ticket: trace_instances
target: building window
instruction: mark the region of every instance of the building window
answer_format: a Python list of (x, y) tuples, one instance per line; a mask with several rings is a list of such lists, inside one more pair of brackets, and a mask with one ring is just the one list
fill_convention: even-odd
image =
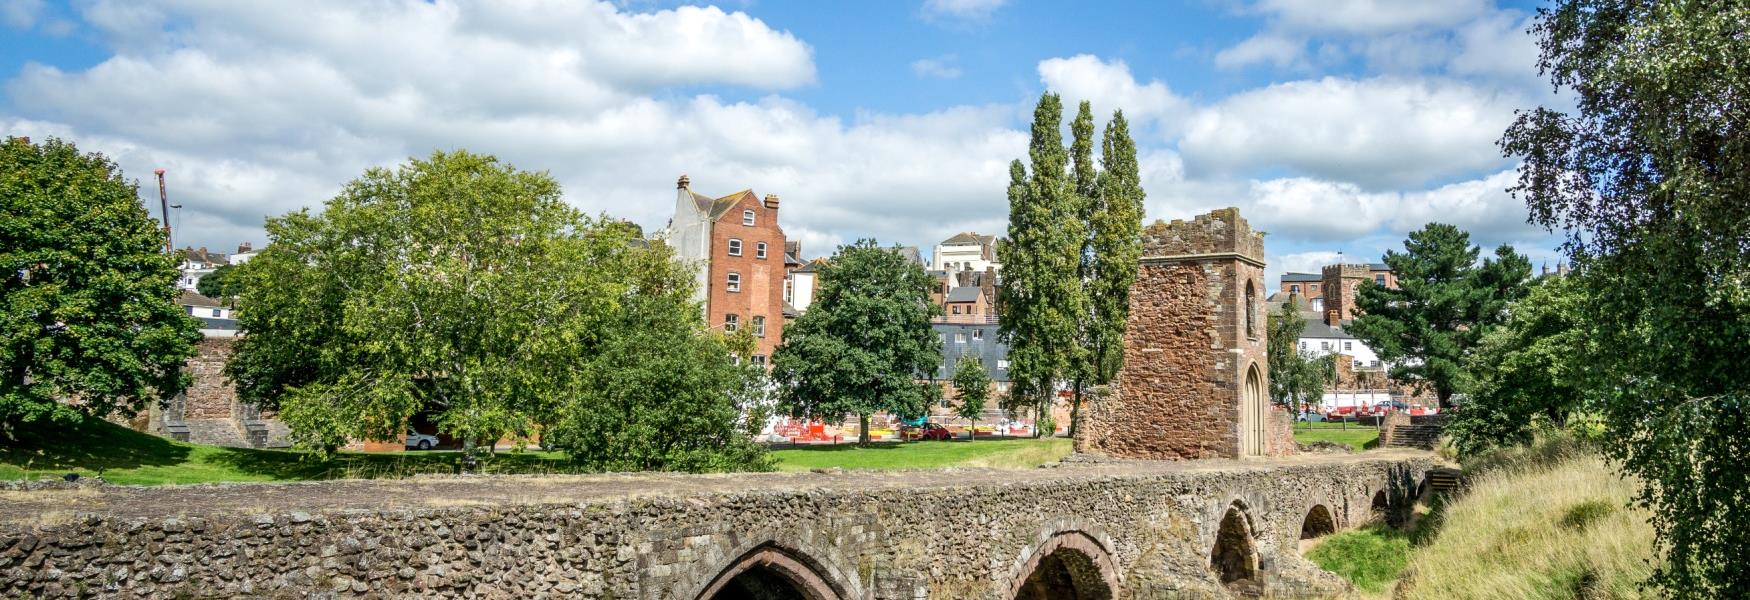
[(976, 341), (978, 340), (982, 340), (983, 338), (981, 329), (976, 329), (972, 331), (972, 339)]
[(759, 366), (764, 366), (766, 363), (766, 355), (758, 355), (756, 354), (751, 357), (752, 364)]
[(1330, 342), (1326, 341), (1321, 341), (1321, 351), (1327, 351), (1331, 350), (1331, 346)]
[(732, 292), (740, 292), (741, 279), (739, 273), (733, 272), (727, 273), (727, 291)]
[(1320, 291), (1320, 283), (1313, 283), (1308, 285), (1311, 292), (1316, 292)]
[(1376, 275), (1375, 282), (1377, 285), (1384, 286), (1386, 282), (1386, 277), (1382, 274), (1380, 275)]
[(1352, 342), (1346, 341), (1343, 344), (1344, 351), (1352, 351)]
[(955, 339), (955, 344), (962, 344), (966, 343), (966, 337), (964, 333), (954, 333)]
[(1299, 342), (1299, 349), (1303, 351), (1307, 350), (1308, 346), (1307, 342), (1303, 341)]
[(1007, 370), (1009, 367), (1009, 361), (1005, 359), (999, 359), (997, 362), (997, 368), (1000, 370)]
[(768, 246), (766, 242), (758, 242), (756, 245), (756, 258), (761, 259), (767, 258), (768, 254)]
[(738, 315), (734, 314), (725, 314), (724, 329), (727, 332), (733, 332), (737, 330), (738, 326)]
[(742, 256), (743, 245), (741, 240), (737, 239), (730, 239), (728, 242), (728, 256)]
[(756, 337), (764, 337), (765, 333), (765, 316), (761, 315), (752, 316), (752, 322), (753, 332)]
[(751, 226), (755, 225), (755, 211), (751, 210), (743, 210), (742, 221), (744, 226)]
[(195, 307), (193, 306), (186, 306), (187, 313), (190, 315), (193, 315), (195, 311)]
[(1300, 293), (1300, 287), (1298, 284), (1290, 285), (1290, 294), (1296, 294)]
[(221, 309), (215, 308), (210, 312), (213, 312), (211, 316), (216, 318), (221, 316)]
[(1248, 279), (1245, 292), (1245, 324), (1247, 336), (1253, 338), (1257, 337), (1255, 324), (1257, 315), (1256, 312), (1256, 302), (1254, 284)]
[(960, 305), (953, 305), (951, 308), (951, 313), (955, 315), (961, 314)]

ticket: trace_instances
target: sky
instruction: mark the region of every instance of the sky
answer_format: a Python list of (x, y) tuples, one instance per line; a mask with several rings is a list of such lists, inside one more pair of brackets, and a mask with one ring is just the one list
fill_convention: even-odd
[(718, 4), (640, 0), (302, 0), (295, 2), (208, 0), (0, 0), (0, 135), (62, 138), (115, 159), (157, 217), (152, 169), (166, 168), (176, 243), (228, 251), (242, 242), (264, 243), (263, 220), (305, 207), (315, 210), (365, 170), (453, 149), (492, 154), (521, 169), (547, 171), (563, 185), (566, 200), (588, 212), (632, 220), (654, 233), (673, 215), (676, 178), (688, 174), (694, 191), (718, 196), (746, 188), (781, 196), (781, 225), (810, 258), (862, 237), (924, 248), (961, 231), (1002, 234), (1006, 227), (1008, 163), (1025, 157), (1033, 106), (1043, 92), (1091, 103), (1100, 127), (1121, 108), (1138, 142), (1148, 221), (1178, 219), (1233, 205), (1266, 239), (1269, 279), (1333, 262), (1373, 262), (1431, 220), (1458, 225), (1486, 248), (1509, 242), (1537, 264), (1556, 262), (1556, 237), (1527, 221), (1523, 202), (1510, 195), (1516, 164), (1495, 145), (1517, 110), (1569, 104), (1538, 75), (1536, 41), (1527, 33), (1537, 4), (1486, 0), (1228, 0), (1070, 2), (1003, 0), (732, 0)]

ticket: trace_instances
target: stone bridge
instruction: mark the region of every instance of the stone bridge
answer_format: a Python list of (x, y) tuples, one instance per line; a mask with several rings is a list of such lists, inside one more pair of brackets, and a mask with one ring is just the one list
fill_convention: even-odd
[(1380, 451), (1242, 460), (1091, 462), (1036, 469), (771, 474), (433, 478), (393, 482), (360, 481), (139, 488), (105, 487), (0, 490), (0, 597), (638, 598), (687, 600), (723, 598), (889, 599), (894, 598), (1103, 598), (1318, 597), (1341, 591), (1346, 584), (1300, 557), (1300, 540), (1399, 514), (1419, 489), (1433, 458), (1415, 450)]

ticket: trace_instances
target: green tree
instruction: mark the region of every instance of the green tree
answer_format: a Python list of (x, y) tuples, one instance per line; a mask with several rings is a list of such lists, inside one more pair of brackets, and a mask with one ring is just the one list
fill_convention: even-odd
[(860, 426), (859, 444), (868, 444), (869, 416), (881, 410), (900, 415), (918, 415), (924, 412), (922, 388), (914, 380), (935, 370), (941, 365), (941, 345), (929, 321), (941, 310), (928, 299), (933, 281), (922, 268), (891, 249), (881, 248), (871, 239), (840, 247), (832, 260), (821, 268), (817, 293), (810, 309), (784, 328), (783, 340), (774, 353), (772, 377), (777, 385), (779, 407), (793, 417), (842, 422), (847, 414), (856, 414)]
[[(566, 204), (551, 176), (518, 170), (489, 157), (458, 151), (411, 162), (395, 170), (373, 169), (349, 184), (317, 215), (303, 209), (268, 221), (269, 246), (240, 270), (245, 282), (238, 306), (242, 335), (227, 370), (244, 398), (277, 408), (301, 446), (328, 452), (351, 439), (393, 439), (415, 413), (428, 412), (441, 429), (471, 445), (547, 428), (592, 406), (618, 408), (595, 415), (637, 432), (647, 447), (612, 465), (694, 469), (719, 464), (700, 455), (713, 452), (729, 463), (746, 454), (724, 431), (735, 427), (733, 378), (709, 361), (679, 371), (659, 357), (628, 358), (641, 352), (699, 357), (725, 347), (680, 344), (678, 331), (703, 332), (693, 307), (676, 299), (692, 294), (687, 274), (673, 266), (665, 245), (633, 245), (636, 229), (621, 221), (588, 218)], [(567, 449), (584, 460), (605, 460), (618, 438), (572, 436)], [(627, 381), (650, 383), (633, 389), (601, 390), (598, 386)], [(574, 420), (569, 425), (579, 432), (609, 427)], [(625, 373), (603, 373), (603, 355)], [(667, 370), (666, 380), (648, 374), (649, 370)], [(696, 405), (705, 398), (723, 398), (716, 404)]]
[(237, 265), (222, 265), (203, 277), (197, 282), (197, 290), (201, 295), (230, 303), (241, 294), (241, 278), (237, 276)]
[(1589, 367), (1602, 381), (1594, 390), (1606, 423), (1606, 451), (1643, 484), (1640, 500), (1652, 509), (1664, 561), (1652, 580), (1673, 598), (1750, 598), (1750, 570), (1743, 569), (1744, 549), (1750, 547), (1750, 430), (1750, 383), (1743, 355), (1750, 346), (1750, 173), (1750, 45), (1744, 42), (1750, 7), (1742, 2), (1591, 0), (1560, 0), (1541, 12), (1532, 30), (1541, 44), (1540, 68), (1556, 88), (1572, 91), (1573, 109), (1523, 111), (1501, 140), (1505, 153), (1522, 161), (1516, 195), (1526, 200), (1534, 222), (1567, 232), (1567, 251), (1583, 274), (1585, 320), (1599, 351)]
[[(1003, 312), (999, 333), (1010, 347), (1010, 376), (1013, 383), (1008, 399), (1012, 408), (1033, 408), (1041, 422), (1049, 409), (1057, 383), (1067, 375), (1073, 377), (1081, 344), (1080, 328), (1087, 305), (1080, 276), (1082, 250), (1088, 232), (1075, 182), (1066, 171), (1068, 159), (1061, 135), (1062, 107), (1059, 96), (1048, 93), (1042, 96), (1035, 110), (1029, 154), (1032, 169), (1031, 178), (1018, 160), (1011, 164), (1010, 213), (1007, 242), (997, 248), (1004, 271), (998, 302)], [(1091, 132), (1091, 117), (1085, 127)]]
[(693, 280), (666, 252), (654, 253), (643, 267), (637, 292), (622, 299), (622, 308), (604, 328), (602, 346), (573, 379), (564, 372), (552, 376), (575, 383), (568, 400), (560, 404), (557, 421), (544, 439), (583, 462), (603, 470), (624, 471), (662, 470), (703, 471), (766, 470), (770, 460), (750, 436), (764, 423), (764, 367), (734, 360), (735, 337), (705, 333), (702, 312), (691, 300)]
[(1299, 349), (1298, 341), (1305, 327), (1305, 321), (1294, 302), (1284, 304), (1278, 313), (1268, 316), (1266, 337), (1270, 392), (1273, 401), (1287, 408), (1292, 413), (1300, 413), (1307, 404), (1321, 399), (1327, 386), (1335, 382), (1337, 374), (1336, 354), (1317, 355)]
[(1478, 263), (1479, 248), (1470, 244), (1469, 234), (1451, 225), (1431, 223), (1407, 238), (1404, 252), (1388, 251), (1383, 261), (1395, 272), (1399, 284), (1396, 289), (1365, 282), (1358, 287), (1356, 306), (1360, 314), (1347, 328), (1389, 364), (1391, 377), (1433, 388), (1442, 407), (1448, 406), (1452, 396), (1466, 386), (1469, 376), (1462, 359), (1480, 336), (1504, 319), (1506, 304), (1522, 296), (1531, 271), (1530, 262), (1507, 245), (1499, 246), (1494, 258)]
[(1145, 193), (1141, 186), (1135, 145), (1121, 111), (1115, 111), (1103, 134), (1101, 158), (1102, 167), (1092, 196), (1087, 247), (1083, 254), (1083, 277), (1087, 298), (1086, 321), (1083, 327), (1082, 380), (1076, 384), (1077, 393), (1072, 406), (1070, 431), (1073, 436), (1078, 425), (1084, 385), (1100, 386), (1111, 384), (1123, 363), (1123, 339), (1128, 317), (1130, 289), (1135, 280), (1142, 248), (1141, 238)]
[(199, 339), (198, 325), (176, 305), (177, 261), (165, 251), (165, 231), (142, 208), (135, 183), (127, 181), (114, 163), (98, 153), (81, 153), (71, 144), (52, 138), (39, 145), (13, 136), (0, 145), (0, 291), (0, 362), (6, 370), (0, 384), (0, 432), (46, 419), (65, 422), (114, 414), (132, 416), (152, 402), (164, 402), (185, 388), (189, 380), (179, 371)]
[(973, 355), (962, 355), (956, 362), (952, 380), (957, 393), (958, 406), (956, 408), (957, 415), (969, 421), (969, 441), (975, 438), (976, 420), (983, 412), (990, 393), (991, 379), (980, 359)]
[(1499, 445), (1527, 444), (1540, 426), (1563, 427), (1571, 414), (1583, 408), (1594, 352), (1583, 318), (1584, 289), (1576, 276), (1543, 278), (1531, 286), (1527, 296), (1511, 305), (1505, 324), (1486, 333), (1467, 359), (1468, 369), (1474, 376), (1464, 409), (1455, 413), (1447, 428), (1461, 452), (1470, 455)]

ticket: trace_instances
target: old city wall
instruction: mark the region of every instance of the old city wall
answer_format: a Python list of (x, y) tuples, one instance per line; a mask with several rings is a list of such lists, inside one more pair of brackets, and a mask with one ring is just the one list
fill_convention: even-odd
[[(1144, 229), (1141, 265), (1132, 288), (1125, 340), (1125, 361), (1108, 396), (1086, 407), (1076, 441), (1078, 451), (1131, 458), (1184, 459), (1292, 454), (1296, 450), (1285, 422), (1267, 407), (1246, 403), (1248, 393), (1267, 392), (1268, 376), (1264, 332), (1263, 236), (1252, 230), (1236, 209), (1226, 208), (1187, 221), (1157, 222)], [(1247, 434), (1260, 436), (1263, 452), (1249, 451), (1241, 447)], [(1251, 432), (1243, 431), (1253, 417), (1263, 422)], [(1248, 391), (1248, 376), (1255, 373), (1258, 388)]]
[(235, 338), (205, 337), (196, 344), (197, 354), (188, 360), (185, 370), (193, 380), (185, 392), (184, 419), (232, 419), (237, 396), (234, 385), (224, 376), (223, 370), (233, 351)]
[[(1039, 592), (1041, 565), (1081, 565), (1043, 593), (1116, 598), (1209, 598), (1230, 594), (1210, 565), (1224, 514), (1241, 514), (1256, 581), (1273, 597), (1318, 596), (1344, 588), (1340, 579), (1305, 562), (1296, 549), (1310, 515), (1326, 515), (1341, 529), (1380, 517), (1416, 491), (1430, 462), (1425, 454), (1380, 452), (1315, 461), (1225, 463), (1220, 469), (1178, 462), (1075, 465), (1021, 472), (980, 470), (871, 474), (751, 474), (698, 478), (634, 475), (587, 478), (485, 478), (404, 483), (368, 482), (97, 489), (51, 505), (96, 507), (67, 514), (0, 509), (0, 595), (62, 597), (298, 597), (329, 592), (335, 597), (515, 598), (568, 596), (691, 600), (708, 596), (736, 573), (752, 568), (787, 568), (796, 587), (814, 589), (824, 598), (1016, 598)], [(8, 492), (18, 498), (59, 491)], [(499, 496), (504, 488), (527, 496)]]

